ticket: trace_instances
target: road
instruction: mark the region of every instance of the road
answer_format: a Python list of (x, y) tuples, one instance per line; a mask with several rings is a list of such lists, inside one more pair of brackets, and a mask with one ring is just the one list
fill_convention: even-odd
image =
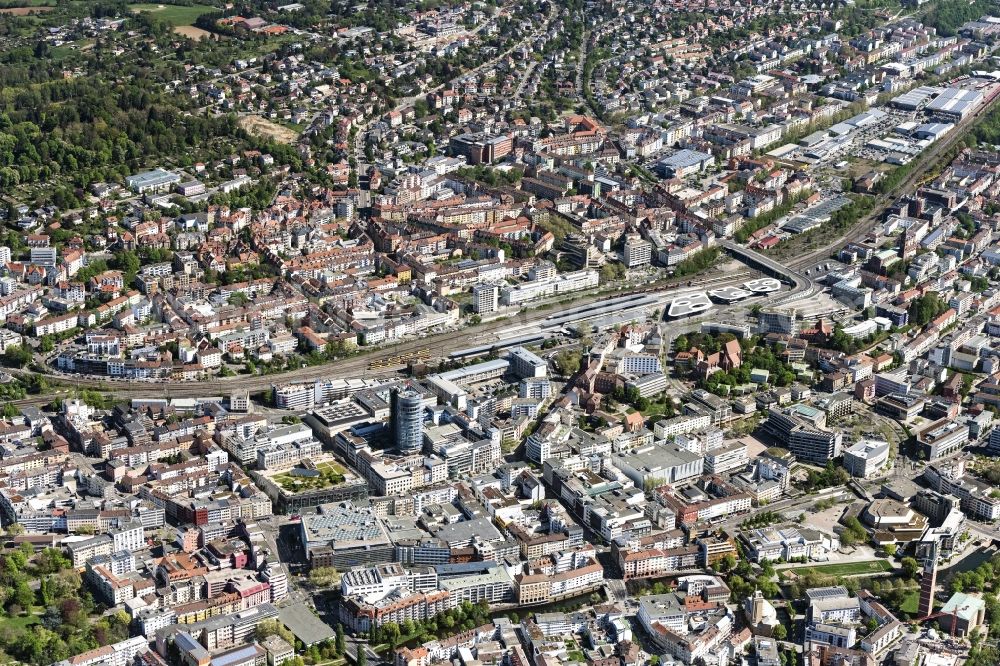
[[(226, 396), (237, 390), (245, 390), (252, 394), (269, 390), (273, 385), (313, 381), (324, 378), (353, 376), (369, 379), (394, 377), (403, 366), (395, 362), (377, 370), (371, 368), (373, 364), (395, 357), (415, 357), (419, 351), (431, 358), (446, 358), (457, 349), (539, 332), (555, 336), (561, 328), (585, 321), (608, 327), (636, 318), (632, 308), (623, 305), (620, 311), (598, 315), (584, 314), (560, 318), (560, 312), (596, 304), (647, 288), (646, 296), (657, 300), (644, 310), (665, 309), (668, 302), (684, 290), (699, 290), (741, 284), (754, 275), (755, 271), (745, 270), (714, 276), (699, 276), (696, 285), (688, 286), (689, 280), (669, 281), (659, 285), (627, 284), (619, 287), (617, 292), (580, 293), (579, 297), (546, 309), (538, 307), (542, 303), (534, 303), (535, 309), (508, 317), (420, 338), (408, 339), (388, 346), (371, 349), (355, 357), (335, 360), (325, 364), (265, 375), (243, 375), (190, 382), (157, 382), (62, 374), (47, 375), (51, 379), (74, 389), (95, 389), (118, 397), (139, 398), (187, 398), (211, 396)], [(708, 310), (697, 316), (668, 323), (671, 335), (698, 330), (703, 320), (728, 321), (746, 315), (748, 308), (760, 298), (754, 298), (741, 303)], [(808, 283), (799, 273), (785, 269), (777, 262), (740, 247), (739, 255), (759, 259), (772, 270), (783, 270), (794, 288), (781, 297), (800, 296)], [(54, 395), (34, 396), (13, 402), (18, 406), (41, 405), (51, 401)], [(32, 372), (13, 370), (10, 374), (24, 377)]]
[(971, 522), (966, 523), (970, 531), (987, 539), (1000, 542), (1000, 528), (995, 526), (978, 522)]
[(589, 56), (589, 52), (590, 30), (588, 29), (583, 33), (580, 48), (575, 69), (575, 88), (577, 96), (581, 103), (585, 105), (593, 115), (597, 115), (596, 110), (590, 107), (585, 91), (584, 71), (586, 64), (586, 60)]
[(532, 59), (529, 65), (521, 74), (513, 96), (516, 99), (520, 100), (524, 95), (525, 88), (531, 79), (537, 69), (539, 62), (538, 60)]
[(835, 486), (818, 493), (785, 498), (759, 507), (754, 507), (750, 512), (733, 516), (715, 524), (714, 527), (721, 529), (730, 530), (734, 529), (747, 519), (762, 513), (779, 512), (798, 510), (802, 512), (817, 501), (824, 499), (835, 498), (846, 494), (855, 497), (845, 486)]
[[(281, 373), (213, 379), (188, 383), (155, 383), (64, 375), (58, 376), (60, 382), (79, 388), (99, 389), (120, 396), (173, 398), (228, 394), (235, 390), (246, 390), (252, 393), (268, 390), (275, 383), (302, 382), (331, 376), (330, 363)], [(808, 294), (813, 284), (797, 270), (828, 254), (846, 242), (863, 236), (900, 192), (910, 189), (922, 178), (941, 155), (964, 137), (964, 133), (1000, 100), (999, 95), (988, 104), (982, 106), (943, 139), (930, 147), (921, 158), (920, 165), (893, 191), (879, 196), (872, 213), (843, 236), (825, 247), (798, 257), (783, 264), (726, 240), (719, 243), (730, 252), (757, 260), (775, 270), (782, 270), (794, 284), (793, 292), (799, 297)], [(369, 364), (374, 361), (427, 349), (432, 356), (447, 357), (452, 350), (463, 345), (457, 339), (468, 340), (473, 337), (494, 334), (510, 326), (510, 321), (494, 321), (460, 331), (405, 341), (352, 358), (335, 361), (337, 376), (369, 376), (377, 374), (369, 371)], [(445, 84), (437, 86), (435, 91), (493, 65), (545, 31), (555, 17), (555, 4), (551, 2), (548, 18), (538, 29), (501, 54)], [(519, 317), (520, 322), (537, 325), (553, 311), (536, 311)], [(51, 396), (36, 396), (13, 402), (17, 406), (36, 405), (51, 400)], [(575, 299), (573, 307), (607, 299), (607, 293)], [(359, 151), (364, 133), (359, 131), (356, 143)], [(414, 97), (401, 101), (403, 106)]]
[(792, 291), (781, 296), (779, 300), (787, 300), (791, 298), (801, 298), (810, 294), (814, 288), (813, 281), (796, 270), (772, 258), (727, 239), (717, 241), (721, 247), (731, 254), (743, 260), (750, 265), (756, 264), (773, 274), (782, 276), (792, 284)]

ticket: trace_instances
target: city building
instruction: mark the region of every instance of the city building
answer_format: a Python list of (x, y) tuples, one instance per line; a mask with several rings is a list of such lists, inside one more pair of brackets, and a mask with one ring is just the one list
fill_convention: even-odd
[(397, 450), (404, 453), (411, 453), (419, 450), (423, 447), (424, 397), (420, 392), (412, 389), (393, 389), (391, 395), (391, 403), (390, 428), (393, 443)]
[(875, 476), (884, 469), (889, 460), (890, 446), (886, 441), (863, 439), (844, 449), (844, 467), (852, 476), (866, 479)]
[(764, 425), (765, 430), (800, 460), (821, 464), (840, 456), (842, 434), (821, 429), (825, 424), (825, 417), (823, 412), (807, 406), (799, 405), (790, 408), (779, 409), (769, 408), (768, 418)]
[(499, 299), (500, 287), (495, 284), (476, 284), (473, 289), (473, 307), (475, 312), (479, 314), (488, 314), (496, 311), (499, 304)]
[(916, 439), (918, 449), (927, 461), (932, 461), (947, 456), (959, 450), (968, 443), (969, 428), (967, 424), (957, 422), (949, 419), (944, 418), (936, 421), (917, 432)]

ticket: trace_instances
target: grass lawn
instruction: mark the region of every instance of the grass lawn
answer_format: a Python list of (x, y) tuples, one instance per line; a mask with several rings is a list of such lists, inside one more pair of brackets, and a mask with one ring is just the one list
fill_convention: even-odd
[(793, 572), (800, 576), (812, 572), (821, 574), (838, 576), (872, 574), (891, 571), (893, 567), (886, 560), (874, 560), (863, 562), (837, 563), (825, 565), (814, 565), (785, 569), (781, 573)]
[(165, 5), (149, 3), (147, 4), (130, 4), (129, 8), (135, 12), (148, 12), (169, 23), (173, 26), (191, 26), (200, 15), (217, 10), (217, 8), (204, 5), (181, 6), (177, 5)]
[(286, 491), (297, 492), (325, 488), (343, 483), (345, 479), (346, 469), (335, 461), (323, 461), (315, 464), (319, 475), (314, 477), (293, 475), (289, 472), (283, 472), (272, 477), (273, 481)]
[[(648, 408), (641, 413), (646, 420), (664, 416), (667, 407), (661, 397), (651, 398), (650, 400)], [(636, 409), (629, 407), (626, 412), (630, 414), (637, 411)]]
[[(918, 608), (920, 592), (919, 589), (913, 589), (908, 591), (898, 609), (903, 613), (907, 615), (911, 618), (917, 618), (919, 614)], [(934, 605), (934, 610), (937, 611), (944, 605), (941, 601), (935, 600)]]
[(346, 473), (346, 469), (336, 461), (329, 460), (315, 463), (316, 469), (322, 472), (328, 470), (340, 475), (344, 475)]
[(50, 52), (53, 59), (64, 59), (68, 57), (78, 57), (81, 52), (93, 47), (95, 40), (91, 39), (84, 39), (73, 42), (69, 42), (57, 47), (53, 47)]
[(38, 616), (34, 614), (25, 615), (10, 617), (6, 617), (3, 622), (4, 627), (14, 630), (21, 630), (40, 623), (40, 620)]
[(914, 616), (917, 614), (918, 610), (919, 599), (920, 593), (919, 589), (915, 589), (908, 593), (899, 607), (899, 610), (909, 615)]

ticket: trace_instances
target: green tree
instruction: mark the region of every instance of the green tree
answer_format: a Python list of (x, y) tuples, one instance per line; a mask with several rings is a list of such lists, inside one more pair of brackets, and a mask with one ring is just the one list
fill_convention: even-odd
[(339, 574), (334, 567), (315, 567), (309, 571), (309, 579), (310, 583), (317, 587), (324, 588), (331, 587), (339, 583)]
[(735, 567), (737, 563), (737, 559), (734, 555), (730, 553), (725, 556), (719, 562), (717, 566), (720, 572), (725, 573), (731, 571)]
[(384, 642), (389, 644), (390, 648), (394, 649), (401, 633), (398, 624), (394, 622), (386, 622), (381, 628)]
[(274, 619), (268, 619), (259, 623), (255, 629), (255, 634), (256, 640), (261, 641), (272, 635), (276, 635), (292, 645), (294, 645), (295, 638), (293, 633), (278, 620)]
[(694, 253), (688, 258), (678, 263), (674, 270), (674, 277), (687, 277), (703, 271), (713, 265), (720, 255), (720, 249), (716, 247), (711, 247)]
[(53, 351), (55, 347), (55, 343), (51, 335), (45, 335), (40, 338), (39, 344), (39, 348), (42, 353), (49, 353)]
[(625, 277), (626, 269), (623, 264), (617, 263), (607, 263), (599, 269), (601, 284), (606, 284), (620, 280)]
[(919, 326), (923, 326), (948, 309), (947, 303), (935, 292), (929, 292), (915, 299), (911, 303), (908, 312), (909, 316), (909, 320)]
[(18, 581), (14, 588), (13, 592), (10, 597), (11, 602), (19, 606), (26, 611), (29, 611), (34, 604), (35, 600), (35, 593), (31, 588), (27, 580), (22, 579)]
[(557, 368), (563, 376), (570, 376), (576, 374), (580, 369), (582, 360), (582, 356), (580, 352), (576, 350), (565, 350), (558, 353), (554, 359)]
[(68, 568), (72, 563), (61, 551), (55, 548), (46, 548), (36, 557), (36, 569), (39, 574), (46, 575), (53, 574), (65, 568)]
[(782, 624), (777, 624), (773, 631), (773, 637), (777, 640), (782, 641), (787, 638), (787, 631), (786, 627)]
[(916, 574), (920, 570), (920, 566), (916, 559), (910, 557), (906, 557), (901, 560), (902, 571), (905, 577), (911, 579), (915, 578)]
[(123, 272), (126, 284), (131, 284), (135, 278), (141, 266), (141, 261), (138, 255), (133, 251), (129, 250), (120, 253), (115, 256), (114, 263), (115, 268)]
[(22, 368), (31, 363), (33, 359), (32, 351), (24, 346), (15, 345), (7, 348), (0, 359), (5, 366), (9, 367)]

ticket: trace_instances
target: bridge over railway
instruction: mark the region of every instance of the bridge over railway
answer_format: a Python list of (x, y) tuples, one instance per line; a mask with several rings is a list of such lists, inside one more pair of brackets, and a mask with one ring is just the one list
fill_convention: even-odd
[(809, 296), (816, 290), (812, 280), (796, 270), (760, 253), (729, 240), (719, 240), (718, 244), (729, 254), (750, 266), (782, 281), (790, 285), (792, 289), (773, 300), (775, 304), (793, 301)]

